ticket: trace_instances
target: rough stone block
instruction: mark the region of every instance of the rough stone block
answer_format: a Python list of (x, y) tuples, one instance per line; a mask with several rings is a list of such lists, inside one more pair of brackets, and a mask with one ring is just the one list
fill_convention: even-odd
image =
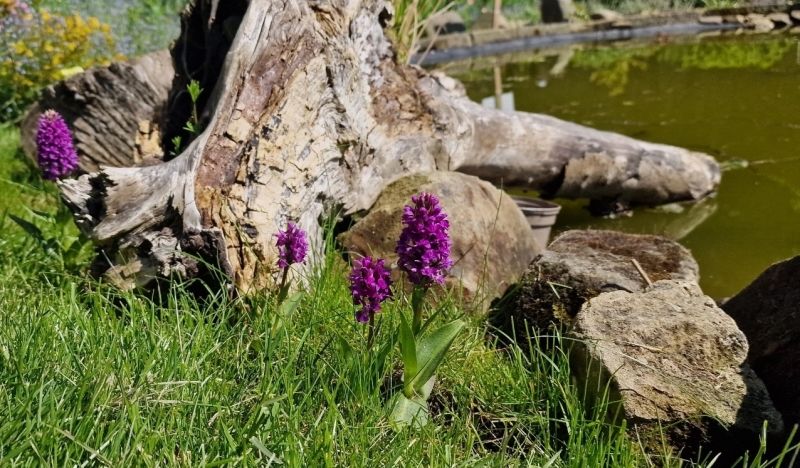
[(619, 423), (626, 419), (629, 428), (643, 434), (657, 433), (662, 427), (669, 443), (676, 448), (695, 445), (707, 439), (718, 423), (728, 427), (759, 434), (766, 420), (769, 432), (778, 433), (784, 429), (781, 415), (775, 409), (763, 383), (745, 362), (748, 351), (747, 340), (734, 321), (692, 282), (664, 280), (655, 283), (643, 292), (616, 291), (602, 294), (588, 302), (577, 316), (569, 336), (576, 340), (570, 354), (571, 368), (589, 401), (602, 397), (608, 388), (608, 418)]

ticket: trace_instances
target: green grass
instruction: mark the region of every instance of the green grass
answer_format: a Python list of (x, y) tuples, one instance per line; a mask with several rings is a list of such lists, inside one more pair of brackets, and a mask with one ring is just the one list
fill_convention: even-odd
[[(188, 294), (180, 283), (154, 301), (132, 293), (123, 293), (66, 273), (14, 224), (3, 218), (0, 245), (0, 467), (33, 466), (204, 466), (371, 467), (384, 466), (461, 467), (627, 467), (650, 466), (639, 446), (598, 417), (606, 412), (602, 401), (584, 405), (571, 383), (567, 356), (562, 352), (545, 353), (530, 345), (528, 355), (516, 348), (499, 348), (488, 338), (484, 322), (473, 320), (458, 339), (442, 367), (434, 394), (435, 418), (424, 430), (394, 432), (387, 423), (391, 383), (383, 379), (400, 359), (396, 352), (384, 367), (365, 347), (364, 329), (353, 321), (344, 265), (334, 248), (308, 279), (308, 291), (292, 319), (277, 323), (273, 299), (266, 293), (234, 301), (214, 290), (202, 301)], [(19, 152), (17, 130), (0, 130), (0, 210), (28, 217), (27, 206), (55, 211), (52, 184), (41, 182)], [(394, 302), (380, 314), (384, 331), (395, 325), (399, 303)], [(653, 460), (666, 466), (679, 466), (679, 459), (656, 455)], [(445, 321), (459, 314), (453, 304), (445, 304)], [(387, 332), (378, 334), (378, 347), (392, 338)]]

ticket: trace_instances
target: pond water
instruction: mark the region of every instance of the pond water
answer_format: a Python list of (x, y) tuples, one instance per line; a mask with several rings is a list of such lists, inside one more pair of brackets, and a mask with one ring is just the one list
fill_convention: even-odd
[(800, 254), (800, 36), (780, 35), (662, 38), (646, 43), (621, 43), (534, 51), (441, 67), (464, 82), (471, 99), (492, 107), (502, 85), (501, 106), (542, 113), (600, 129), (618, 132), (642, 140), (684, 147), (713, 155), (723, 166), (722, 183), (715, 197), (696, 204), (676, 204), (658, 208), (637, 208), (632, 216), (613, 219), (593, 218), (584, 208), (586, 201), (554, 200), (563, 207), (553, 234), (569, 229), (599, 228), (668, 236), (690, 249), (700, 265), (702, 290), (717, 299), (736, 294), (770, 264)]

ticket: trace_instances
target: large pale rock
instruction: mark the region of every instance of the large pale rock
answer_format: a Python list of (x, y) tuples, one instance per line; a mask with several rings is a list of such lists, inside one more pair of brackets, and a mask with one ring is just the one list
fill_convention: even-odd
[(800, 256), (771, 266), (741, 292), (722, 305), (723, 309), (734, 319), (747, 338), (750, 344), (748, 359), (750, 364), (766, 385), (776, 406), (782, 413), (788, 424), (800, 423)]
[(587, 300), (603, 292), (621, 290), (631, 292), (643, 291), (647, 283), (631, 261), (636, 259), (651, 281), (669, 279), (699, 281), (698, 265), (689, 251), (676, 242), (657, 236), (627, 234), (613, 231), (587, 230), (567, 231), (554, 240), (541, 255), (537, 257), (512, 295), (506, 299), (492, 319), (493, 323), (507, 333), (524, 329), (520, 323), (525, 320), (535, 328), (545, 329), (553, 325), (568, 325)]
[(614, 11), (603, 8), (595, 8), (590, 15), (590, 19), (596, 21), (600, 20), (605, 21), (619, 21), (624, 19), (624, 16)]
[(752, 13), (747, 15), (747, 19), (746, 24), (752, 27), (757, 32), (763, 33), (764, 32), (768, 32), (775, 28), (775, 24), (768, 18), (761, 14)]
[[(396, 262), (395, 246), (402, 228), (401, 218), (404, 206), (411, 204), (411, 196), (424, 191), (431, 192), (438, 197), (450, 223), (450, 234), (453, 244), (451, 256), (455, 263), (446, 280), (447, 286), (455, 291), (476, 314), (485, 313), (491, 300), (502, 295), (509, 286), (517, 282), (532, 260), (541, 250), (535, 241), (530, 227), (521, 211), (506, 193), (475, 177), (453, 172), (438, 171), (407, 176), (389, 185), (382, 193), (368, 214), (339, 238), (349, 255), (356, 258), (366, 255), (387, 259), (388, 265)], [(393, 279), (398, 280), (400, 276), (399, 269), (393, 268)]]
[(589, 400), (600, 397), (608, 387), (610, 405), (608, 417), (618, 423), (627, 420), (629, 428), (636, 431), (645, 444), (658, 443), (659, 423), (673, 447), (684, 447), (705, 440), (717, 424), (758, 434), (767, 420), (769, 432), (780, 432), (783, 428), (781, 416), (774, 408), (764, 385), (745, 362), (748, 350), (747, 340), (734, 321), (692, 282), (664, 280), (655, 283), (643, 292), (616, 291), (602, 294), (590, 300), (578, 314), (569, 335), (576, 341), (570, 355), (571, 367), (580, 389), (584, 389)]

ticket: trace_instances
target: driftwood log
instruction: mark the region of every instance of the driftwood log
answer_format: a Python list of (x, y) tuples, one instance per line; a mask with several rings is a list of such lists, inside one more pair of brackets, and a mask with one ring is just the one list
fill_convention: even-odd
[(717, 163), (709, 156), (674, 147), (652, 144), (539, 115), (488, 110), (468, 100), (458, 82), (443, 75), (399, 64), (384, 30), (394, 18), (391, 3), (381, 0), (258, 0), (225, 2), (198, 0), (193, 10), (184, 13), (182, 35), (173, 51), (176, 75), (165, 116), (168, 134), (188, 115), (187, 100), (178, 96), (188, 79), (200, 79), (206, 91), (200, 110), (203, 129), (177, 158), (151, 167), (106, 168), (60, 183), (63, 199), (74, 213), (77, 224), (101, 249), (94, 269), (121, 286), (146, 285), (158, 277), (203, 275), (205, 261), (220, 268), (240, 290), (271, 285), (276, 275), (274, 233), (292, 219), (310, 234), (313, 260), (319, 256), (322, 236), (321, 221), (333, 214), (345, 215), (369, 208), (386, 185), (404, 174), (434, 170), (460, 170), (500, 184), (532, 188), (551, 196), (602, 199), (651, 204), (702, 198), (714, 191), (721, 177)]
[(168, 51), (162, 51), (123, 62), (114, 63), (108, 67), (96, 68), (68, 78), (44, 89), (39, 100), (27, 113), (21, 123), (22, 148), (31, 159), (36, 160), (35, 136), (39, 117), (44, 110), (53, 109), (61, 113), (71, 130), (80, 158), (80, 166), (83, 171), (90, 172), (98, 171), (102, 166), (123, 167), (152, 163), (163, 157), (158, 129), (172, 84), (174, 72)]

